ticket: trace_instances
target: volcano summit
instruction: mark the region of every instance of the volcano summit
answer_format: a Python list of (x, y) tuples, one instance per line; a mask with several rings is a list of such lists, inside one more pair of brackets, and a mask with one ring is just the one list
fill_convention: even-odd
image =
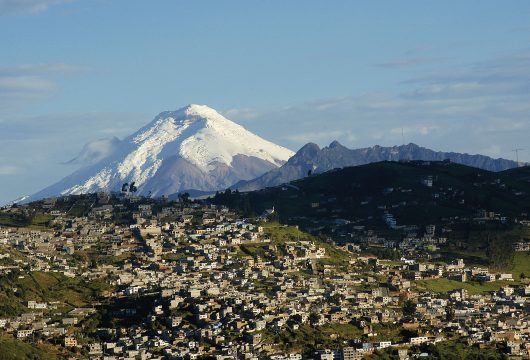
[[(72, 162), (84, 161), (86, 165), (70, 175), (26, 199), (28, 201), (51, 196), (88, 193), (102, 191), (119, 191), (123, 183), (134, 181), (138, 188), (138, 194), (158, 196), (189, 189), (208, 191), (224, 189), (241, 180), (251, 180), (285, 163), (294, 153), (287, 149), (263, 139), (224, 117), (215, 110), (203, 105), (189, 105), (178, 110), (162, 112), (148, 124), (133, 134), (122, 140), (114, 139), (107, 141), (97, 140), (97, 146), (87, 145), (83, 150)], [(101, 147), (107, 152), (102, 154)], [(86, 160), (97, 159), (91, 162)]]

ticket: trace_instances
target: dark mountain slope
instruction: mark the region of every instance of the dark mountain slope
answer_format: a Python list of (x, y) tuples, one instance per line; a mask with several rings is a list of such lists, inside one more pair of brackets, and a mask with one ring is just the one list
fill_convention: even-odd
[(407, 145), (388, 147), (377, 146), (360, 149), (349, 149), (335, 141), (327, 147), (320, 149), (317, 144), (309, 143), (303, 147), (281, 167), (272, 170), (253, 180), (240, 182), (232, 187), (244, 191), (255, 190), (278, 185), (306, 177), (309, 173), (313, 174), (322, 173), (337, 168), (360, 165), (377, 162), (386, 161), (415, 160), (442, 161), (448, 159), (453, 162), (473, 167), (496, 172), (516, 167), (517, 163), (513, 161), (502, 159), (495, 159), (481, 155), (473, 155), (450, 152), (439, 152), (424, 148), (412, 143)]
[[(384, 226), (382, 219), (384, 213), (388, 212), (395, 216), (398, 225), (425, 225), (453, 217), (470, 219), (479, 216), (485, 211), (491, 212), (513, 219), (530, 212), (530, 195), (529, 168), (521, 168), (497, 173), (449, 162), (431, 162), (413, 161), (411, 162), (382, 162), (330, 171), (292, 182), (286, 185), (245, 193), (220, 194), (212, 201), (260, 214), (264, 209), (275, 207), (282, 221), (299, 224), (308, 227), (330, 223), (342, 219), (362, 225)], [(433, 186), (428, 186), (431, 179)]]

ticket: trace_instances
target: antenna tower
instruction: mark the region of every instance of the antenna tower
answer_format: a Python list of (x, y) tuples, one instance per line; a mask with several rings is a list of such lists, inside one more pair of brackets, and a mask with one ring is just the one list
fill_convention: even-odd
[(513, 149), (512, 152), (515, 152), (516, 155), (516, 159), (517, 167), (519, 167), (519, 153), (520, 151), (524, 151), (526, 149), (520, 148), (515, 148), (517, 149)]

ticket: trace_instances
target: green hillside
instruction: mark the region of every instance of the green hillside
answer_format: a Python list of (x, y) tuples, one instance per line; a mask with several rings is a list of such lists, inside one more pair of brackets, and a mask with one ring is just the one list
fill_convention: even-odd
[[(77, 279), (69, 278), (59, 273), (35, 272), (31, 272), (24, 275), (17, 273), (12, 273), (0, 277), (0, 317), (18, 315), (27, 310), (23, 303), (29, 300), (51, 302), (57, 302), (61, 308), (70, 309), (76, 307), (80, 307), (87, 306), (97, 295), (103, 289), (108, 286), (96, 281), (88, 283)], [(16, 289), (15, 293), (12, 289)]]
[[(286, 245), (302, 241), (310, 241), (319, 247), (325, 248), (326, 256), (319, 260), (324, 263), (344, 264), (348, 261), (348, 256), (345, 252), (330, 244), (321, 240), (314, 236), (298, 229), (297, 227), (284, 225), (276, 222), (268, 222), (262, 224), (265, 234), (271, 241), (260, 243), (246, 244), (239, 246), (245, 255), (249, 255), (253, 257), (260, 256), (258, 257), (266, 258), (272, 254), (279, 256), (287, 255)], [(271, 247), (274, 249), (271, 252)]]
[(10, 336), (4, 335), (0, 332), (0, 360), (24, 360), (28, 359), (43, 360), (48, 360), (57, 359), (58, 357), (54, 349), (48, 346), (38, 346), (30, 344), (29, 343), (14, 339)]
[[(298, 217), (298, 223), (310, 223), (312, 218), (327, 219), (332, 220), (337, 218), (360, 219), (366, 223), (381, 224), (381, 216), (384, 210), (391, 210), (399, 223), (429, 224), (437, 221), (444, 217), (473, 216), (481, 209), (502, 213), (507, 216), (516, 216), (530, 211), (530, 183), (527, 179), (528, 168), (524, 168), (496, 173), (452, 163), (436, 162), (425, 164), (421, 162), (383, 162), (361, 166), (345, 168), (302, 179), (287, 185), (246, 193), (231, 192), (227, 194), (219, 194), (212, 201), (216, 203), (223, 203), (257, 215), (267, 208), (275, 207), (282, 222), (289, 222)], [(428, 187), (421, 182), (429, 177), (433, 178), (433, 187)]]

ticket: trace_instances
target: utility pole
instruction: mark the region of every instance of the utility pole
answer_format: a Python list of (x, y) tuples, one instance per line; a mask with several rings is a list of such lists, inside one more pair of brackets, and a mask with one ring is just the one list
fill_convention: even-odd
[(522, 151), (526, 149), (520, 148), (517, 148), (512, 150), (514, 153), (515, 151), (516, 157), (517, 167), (519, 167), (519, 151)]

